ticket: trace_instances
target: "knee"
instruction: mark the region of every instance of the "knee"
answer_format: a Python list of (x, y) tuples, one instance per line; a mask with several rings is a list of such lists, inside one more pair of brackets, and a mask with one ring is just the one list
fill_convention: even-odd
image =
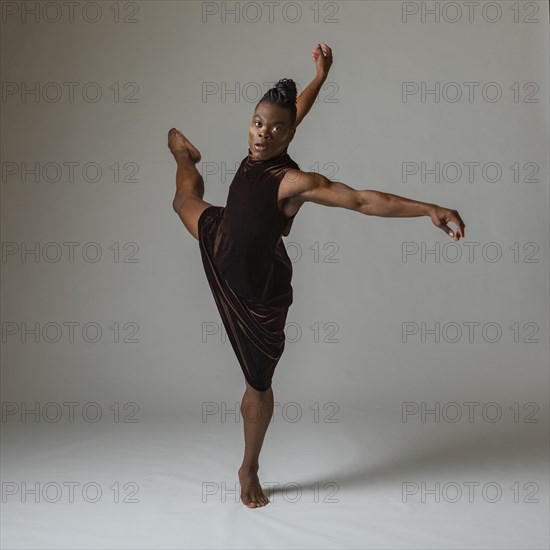
[(270, 380), (268, 381), (257, 379), (253, 379), (254, 387), (245, 379), (246, 388), (247, 392), (251, 395), (257, 400), (261, 400), (263, 398), (269, 398), (270, 394), (272, 394), (272, 385)]
[(176, 213), (181, 217), (182, 217), (182, 213), (185, 207), (189, 202), (188, 197), (189, 199), (189, 195), (177, 194), (174, 198), (172, 203), (172, 207), (175, 213)]
[(176, 192), (172, 202), (173, 209), (177, 214), (181, 216), (182, 209), (186, 206), (198, 202), (196, 201), (202, 202), (203, 200), (204, 192), (199, 190), (186, 190)]
[(254, 387), (247, 385), (247, 389), (245, 393), (245, 400), (247, 404), (254, 403), (262, 407), (268, 405), (273, 402), (274, 397), (273, 392), (271, 385), (267, 387), (264, 385), (258, 385)]
[(271, 418), (273, 411), (273, 400), (268, 400), (252, 398), (249, 396), (243, 399), (240, 408), (241, 415), (246, 420), (250, 422), (256, 422)]
[(177, 214), (181, 215), (181, 212), (184, 206), (188, 203), (189, 193), (179, 191), (175, 195), (172, 204), (173, 209)]

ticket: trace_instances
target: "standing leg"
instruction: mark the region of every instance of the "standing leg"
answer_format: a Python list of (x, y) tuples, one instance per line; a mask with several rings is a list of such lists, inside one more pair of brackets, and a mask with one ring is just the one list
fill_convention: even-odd
[(177, 163), (176, 182), (176, 191), (172, 206), (190, 233), (198, 240), (198, 220), (203, 211), (213, 205), (201, 199), (204, 195), (204, 180), (195, 165), (201, 158), (200, 153), (183, 134), (173, 127), (168, 134), (168, 146)]
[(245, 381), (247, 386), (241, 402), (241, 413), (243, 417), (244, 425), (245, 450), (242, 464), (238, 471), (242, 503), (251, 508), (265, 506), (269, 501), (262, 490), (257, 473), (259, 466), (259, 456), (265, 435), (273, 413), (274, 401), (272, 387), (262, 393), (253, 388)]

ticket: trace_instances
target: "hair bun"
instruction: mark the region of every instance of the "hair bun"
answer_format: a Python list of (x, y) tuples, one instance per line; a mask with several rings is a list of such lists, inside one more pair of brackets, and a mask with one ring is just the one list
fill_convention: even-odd
[(275, 87), (281, 96), (281, 98), (286, 102), (295, 103), (297, 98), (297, 90), (295, 82), (291, 79), (283, 78), (276, 83)]
[(265, 101), (285, 108), (289, 110), (291, 115), (291, 123), (294, 124), (297, 114), (297, 107), (296, 103), (297, 99), (297, 90), (295, 82), (291, 79), (283, 78), (278, 81), (274, 86), (267, 91), (258, 103), (256, 107), (261, 103)]

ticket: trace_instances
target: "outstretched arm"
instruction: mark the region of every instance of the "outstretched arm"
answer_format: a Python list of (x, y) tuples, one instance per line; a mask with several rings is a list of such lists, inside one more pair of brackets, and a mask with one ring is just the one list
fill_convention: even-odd
[(324, 43), (321, 43), (316, 46), (312, 53), (312, 57), (316, 64), (316, 76), (297, 98), (296, 107), (297, 105), (297, 116), (295, 126), (297, 127), (308, 113), (313, 105), (318, 95), (321, 88), (327, 77), (333, 61), (332, 51), (330, 47)]
[[(464, 231), (465, 225), (457, 211), (441, 207), (433, 203), (427, 203), (406, 198), (401, 196), (374, 190), (357, 190), (341, 182), (333, 181), (315, 172), (303, 172), (291, 169), (286, 173), (296, 193), (295, 197), (304, 202), (308, 201), (327, 206), (340, 207), (350, 209), (366, 215), (388, 217), (408, 217), (429, 216), (433, 224), (441, 229), (456, 241), (464, 237)], [(446, 224), (453, 221), (457, 228), (456, 233)]]

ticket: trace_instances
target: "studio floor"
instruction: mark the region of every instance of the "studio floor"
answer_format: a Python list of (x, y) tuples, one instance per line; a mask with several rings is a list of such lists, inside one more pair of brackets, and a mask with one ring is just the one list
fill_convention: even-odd
[(339, 422), (330, 422), (330, 416), (317, 416), (318, 422), (303, 422), (293, 410), (275, 411), (262, 451), (259, 476), (270, 503), (263, 508), (249, 509), (239, 502), (237, 473), (243, 450), (242, 421), (229, 409), (222, 416), (215, 407), (198, 412), (180, 412), (127, 423), (106, 414), (97, 423), (88, 420), (45, 422), (42, 417), (12, 418), (3, 423), (2, 466), (2, 549), (100, 549), (275, 548), (540, 549), (549, 547), (548, 520), (548, 428), (540, 424), (509, 423), (483, 426), (407, 424), (397, 421), (402, 411), (386, 409), (339, 410)]

